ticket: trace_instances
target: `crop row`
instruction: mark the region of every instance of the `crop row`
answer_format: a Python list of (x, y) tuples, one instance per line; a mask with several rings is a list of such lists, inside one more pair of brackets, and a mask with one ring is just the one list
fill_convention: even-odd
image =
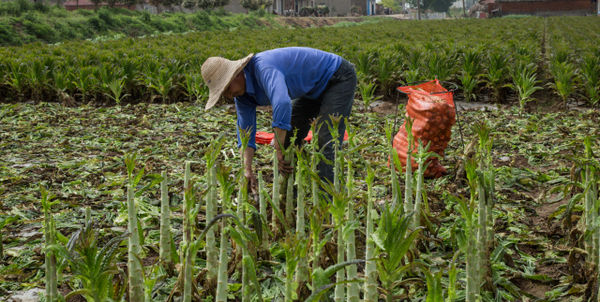
[[(245, 30), (167, 35), (96, 43), (77, 41), (56, 45), (43, 45), (39, 43), (0, 49), (0, 90), (3, 99), (9, 101), (91, 101), (105, 102), (110, 100), (151, 101), (158, 99), (167, 102), (206, 98), (206, 91), (200, 75), (201, 64), (208, 57), (217, 55), (236, 60), (248, 54), (278, 47), (293, 46), (313, 47), (340, 54), (355, 63), (363, 82), (377, 84), (383, 93), (389, 93), (392, 87), (404, 82), (435, 78), (463, 82), (465, 73), (477, 72), (474, 76), (492, 87), (501, 87), (509, 82), (505, 77), (497, 83), (485, 75), (494, 61), (493, 55), (499, 55), (512, 65), (518, 56), (529, 56), (536, 63), (540, 58), (544, 21), (536, 18), (525, 19), (437, 21), (419, 23), (409, 22), (383, 21), (373, 24), (343, 28), (324, 28), (273, 30)], [(475, 55), (475, 62), (466, 61), (468, 55)], [(473, 64), (474, 70), (464, 71), (467, 64)], [(580, 19), (569, 19), (569, 23)]]

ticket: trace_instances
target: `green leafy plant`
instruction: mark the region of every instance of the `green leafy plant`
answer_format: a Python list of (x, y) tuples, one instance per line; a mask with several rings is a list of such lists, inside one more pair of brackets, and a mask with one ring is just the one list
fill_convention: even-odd
[(508, 63), (506, 56), (498, 52), (491, 52), (488, 57), (487, 71), (484, 75), (487, 81), (487, 86), (492, 89), (492, 96), (495, 101), (500, 101), (501, 97), (500, 93), (506, 79), (505, 73)]
[(114, 79), (107, 83), (109, 84), (104, 84), (110, 91), (113, 94), (105, 94), (109, 97), (114, 100), (119, 106), (124, 97), (130, 96), (127, 94), (123, 94), (124, 82), (125, 81), (122, 77), (122, 79)]
[(576, 71), (575, 67), (572, 63), (566, 62), (562, 62), (554, 63), (551, 66), (550, 71), (554, 78), (555, 83), (551, 83), (551, 87), (556, 90), (556, 93), (561, 96), (562, 101), (563, 100), (566, 109), (567, 104), (567, 100), (570, 95), (575, 92), (576, 88), (573, 80), (575, 77)]
[(592, 106), (596, 106), (600, 100), (600, 59), (593, 55), (588, 55), (581, 60), (580, 67), (580, 80), (583, 86), (586, 93), (586, 97)]
[(1, 232), (4, 227), (18, 220), (18, 217), (14, 216), (9, 216), (0, 220), (0, 259), (3, 259), (4, 257), (4, 253), (2, 239), (2, 232)]
[(365, 111), (369, 109), (371, 109), (372, 111), (371, 105), (373, 102), (377, 100), (382, 98), (382, 96), (375, 96), (375, 91), (376, 93), (377, 86), (375, 83), (371, 82), (360, 82), (358, 89), (364, 104)]
[(530, 96), (536, 91), (542, 89), (542, 87), (534, 86), (540, 82), (536, 77), (536, 75), (528, 65), (516, 65), (515, 68), (510, 70), (510, 74), (513, 79), (513, 83), (505, 86), (510, 87), (516, 90), (518, 94), (520, 107), (521, 112), (523, 112), (525, 104), (530, 101), (535, 100)]
[(403, 213), (403, 208), (399, 205), (393, 207), (386, 203), (381, 212), (381, 217), (379, 222), (377, 231), (371, 236), (378, 248), (378, 251), (382, 253), (381, 260), (377, 262), (379, 276), (382, 283), (382, 287), (385, 291), (386, 302), (390, 302), (395, 301), (393, 292), (397, 283), (408, 270), (411, 269), (412, 265), (403, 265), (402, 260), (406, 255), (422, 227), (409, 231), (409, 227), (413, 220), (413, 216), (414, 212), (408, 213)]
[[(66, 248), (60, 245), (53, 245), (48, 248), (67, 261), (73, 274), (71, 278), (72, 283), (76, 280), (81, 283), (81, 288), (75, 289), (64, 297), (66, 300), (77, 295), (82, 295), (88, 301), (97, 302), (111, 300), (120, 300), (124, 292), (115, 292), (112, 281), (114, 276), (122, 273), (118, 268), (116, 264), (116, 259), (120, 256), (121, 252), (119, 245), (122, 241), (126, 239), (126, 236), (118, 236), (111, 239), (101, 248), (99, 246), (100, 238), (99, 231), (94, 228), (94, 223), (79, 230), (72, 235), (68, 243)], [(144, 297), (142, 292), (141, 300)]]

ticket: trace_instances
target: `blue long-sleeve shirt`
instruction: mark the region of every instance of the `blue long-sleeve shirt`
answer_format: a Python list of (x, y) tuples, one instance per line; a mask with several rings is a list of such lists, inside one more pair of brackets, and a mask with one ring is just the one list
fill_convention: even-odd
[(330, 78), (336, 72), (342, 61), (340, 56), (315, 49), (300, 47), (291, 47), (271, 50), (256, 54), (250, 61), (243, 70), (246, 83), (246, 93), (234, 99), (237, 111), (238, 137), (238, 148), (241, 144), (239, 129), (251, 129), (249, 147), (256, 149), (255, 137), (256, 133), (256, 106), (273, 106), (273, 119), (272, 126), (286, 130), (291, 131), (291, 119), (292, 109), (291, 100), (301, 97), (312, 99), (318, 98), (325, 89)]

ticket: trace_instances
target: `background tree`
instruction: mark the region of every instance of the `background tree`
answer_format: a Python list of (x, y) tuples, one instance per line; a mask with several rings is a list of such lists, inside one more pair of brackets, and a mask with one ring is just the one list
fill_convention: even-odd
[(216, 7), (221, 7), (229, 4), (230, 2), (230, 0), (213, 0), (213, 7), (218, 8)]
[(254, 11), (259, 9), (260, 7), (260, 5), (259, 0), (240, 0), (240, 3), (243, 8), (249, 11)]
[(141, 2), (138, 0), (120, 0), (121, 3), (125, 5), (129, 8), (131, 9), (131, 7), (136, 5), (137, 4)]
[(417, 2), (421, 3), (420, 4), (420, 9), (423, 10), (431, 10), (435, 12), (447, 12), (450, 7), (454, 1), (455, 0), (410, 0), (408, 1), (411, 6), (412, 7), (417, 8)]
[(401, 11), (401, 1), (395, 0), (382, 0), (381, 2), (384, 7), (387, 7), (393, 10), (394, 11)]
[[(156, 7), (157, 9), (158, 14), (162, 13), (161, 12), (161, 6), (164, 5), (165, 1), (166, 0), (148, 0), (148, 3), (151, 5)], [(99, 1), (98, 0), (94, 0), (97, 1)], [(101, 1), (103, 0), (100, 0)]]
[(259, 4), (260, 8), (265, 9), (270, 6), (272, 6), (272, 5), (274, 1), (272, 0), (257, 0)]
[(119, 2), (119, 0), (104, 0), (108, 5), (110, 8), (114, 8), (117, 2)]
[(194, 11), (197, 7), (201, 7), (198, 5), (202, 2), (204, 2), (207, 0), (198, 0), (200, 1), (192, 0), (184, 0), (182, 4), (183, 8)]
[(96, 11), (98, 10), (98, 6), (104, 1), (102, 0), (89, 0), (94, 4), (95, 10)]
[(211, 8), (217, 5), (214, 3), (217, 1), (213, 0), (198, 0), (197, 3), (197, 7), (201, 9), (206, 10)]

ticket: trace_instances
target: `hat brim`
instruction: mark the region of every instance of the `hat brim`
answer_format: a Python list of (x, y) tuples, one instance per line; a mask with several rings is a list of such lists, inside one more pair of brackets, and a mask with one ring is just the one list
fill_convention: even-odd
[(254, 55), (253, 53), (246, 57), (236, 61), (234, 61), (230, 64), (234, 64), (238, 65), (233, 70), (228, 76), (226, 81), (226, 85), (221, 86), (219, 89), (214, 89), (209, 91), (209, 98), (207, 104), (206, 102), (205, 111), (213, 107), (219, 100), (225, 91), (229, 86), (238, 73), (242, 71), (245, 66), (247, 65)]

